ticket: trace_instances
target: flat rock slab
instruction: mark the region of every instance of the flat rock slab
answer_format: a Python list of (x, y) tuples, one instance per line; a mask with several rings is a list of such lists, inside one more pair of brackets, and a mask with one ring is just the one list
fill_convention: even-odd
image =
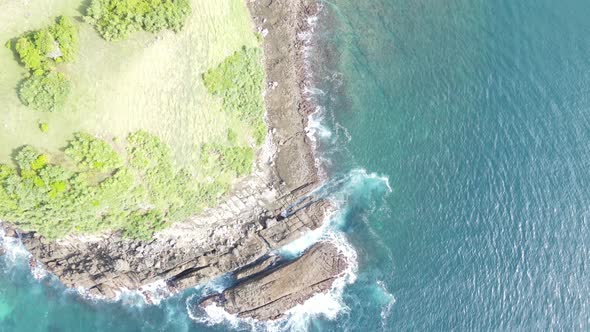
[(203, 307), (214, 303), (222, 305), (226, 311), (232, 314), (236, 314), (240, 317), (249, 317), (261, 320), (271, 320), (279, 318), (288, 310), (310, 298), (317, 293), (326, 291), (330, 289), (335, 279), (343, 273), (347, 266), (346, 258), (342, 255), (334, 245), (328, 242), (320, 242), (307, 250), (301, 257), (279, 268), (268, 273), (261, 273), (257, 276), (247, 280), (202, 303)]

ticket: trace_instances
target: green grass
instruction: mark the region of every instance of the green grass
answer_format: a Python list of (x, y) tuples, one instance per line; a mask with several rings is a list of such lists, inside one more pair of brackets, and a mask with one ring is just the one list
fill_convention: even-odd
[[(22, 106), (14, 91), (28, 70), (14, 59), (14, 49), (0, 48), (0, 66), (6, 70), (0, 81), (0, 98), (4, 101), (3, 129), (0, 133), (0, 166), (0, 220), (17, 223), (24, 229), (35, 230), (50, 238), (59, 238), (69, 234), (81, 234), (117, 230), (129, 237), (148, 239), (156, 231), (213, 205), (230, 189), (236, 178), (250, 173), (254, 157), (253, 143), (261, 143), (266, 132), (263, 120), (262, 93), (263, 75), (260, 50), (243, 0), (192, 0), (192, 6), (200, 9), (188, 16), (182, 29), (173, 34), (165, 29), (155, 35), (139, 30), (124, 41), (108, 42), (89, 24), (76, 22), (80, 46), (75, 61), (56, 63), (39, 77), (62, 74), (71, 79), (70, 92), (60, 112), (34, 112)], [(8, 39), (42, 27), (59, 15), (79, 16), (82, 2), (71, 0), (30, 0), (30, 20), (14, 2), (0, 3), (0, 38)], [(236, 86), (211, 94), (204, 85), (202, 74), (224, 63), (232, 63), (236, 70), (227, 70), (218, 79), (244, 84), (243, 95), (235, 94)], [(235, 98), (234, 109), (227, 108), (226, 96)]]
[[(59, 112), (33, 112), (22, 103), (15, 92), (28, 71), (16, 60), (12, 50), (0, 47), (0, 99), (2, 103), (2, 129), (0, 133), (0, 162), (10, 163), (12, 151), (25, 144), (33, 144), (42, 150), (53, 151), (65, 147), (75, 132), (85, 132), (102, 137), (126, 137), (129, 133), (142, 129), (155, 134), (171, 148), (175, 161), (187, 166), (200, 158), (201, 144), (226, 141), (228, 128), (233, 128), (241, 145), (249, 144), (253, 136), (252, 127), (233, 114), (224, 111), (221, 99), (208, 93), (201, 78), (202, 73), (215, 66), (244, 46), (253, 47), (258, 45), (244, 0), (191, 0), (191, 6), (195, 9), (177, 34), (164, 29), (156, 35), (142, 31), (135, 33), (125, 40), (114, 42), (105, 41), (92, 25), (72, 19), (79, 32), (79, 46), (75, 61), (59, 64), (59, 69), (71, 82), (71, 89), (65, 105)], [(81, 0), (29, 0), (27, 7), (12, 1), (0, 2), (0, 40), (8, 40), (30, 31), (37, 30), (52, 24), (57, 16), (79, 17), (86, 14), (87, 5)], [(44, 134), (35, 126), (39, 121), (49, 124), (50, 131)]]

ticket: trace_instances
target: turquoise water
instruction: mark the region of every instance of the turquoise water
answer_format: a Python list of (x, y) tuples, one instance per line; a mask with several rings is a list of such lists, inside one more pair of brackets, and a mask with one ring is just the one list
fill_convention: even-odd
[(323, 34), (326, 58), (337, 63), (331, 68), (341, 73), (324, 82), (325, 91), (337, 91), (348, 98), (321, 97), (327, 105), (325, 119), (334, 134), (324, 145), (331, 157), (333, 174), (359, 167), (388, 176), (393, 192), (370, 214), (361, 210), (349, 216), (347, 233), (359, 254), (359, 277), (345, 292), (345, 301), (351, 309), (336, 321), (322, 324), (327, 330), (346, 328), (352, 330), (588, 330), (590, 326), (590, 274), (588, 256), (590, 245), (590, 38), (590, 2), (581, 0), (453, 1), (425, 0), (359, 1), (335, 0), (326, 5), (335, 18), (327, 21), (334, 27)]
[[(317, 29), (318, 46), (310, 53), (317, 89), (314, 96), (323, 108), (318, 115), (317, 142), (330, 179), (324, 189), (339, 203), (341, 211), (332, 217), (325, 233), (346, 238), (355, 250), (357, 264), (342, 291), (308, 305), (289, 320), (270, 326), (219, 318), (192, 307), (204, 289), (194, 289), (149, 307), (130, 294), (117, 303), (86, 301), (49, 278), (37, 280), (30, 273), (23, 258), (4, 257), (0, 263), (0, 331), (213, 331), (263, 329), (269, 328), (318, 331), (481, 330), (588, 330), (590, 326), (590, 269), (587, 259), (590, 249), (590, 43), (590, 1), (522, 0), (518, 1), (438, 0), (327, 1)], [(324, 314), (304, 314), (323, 308)]]

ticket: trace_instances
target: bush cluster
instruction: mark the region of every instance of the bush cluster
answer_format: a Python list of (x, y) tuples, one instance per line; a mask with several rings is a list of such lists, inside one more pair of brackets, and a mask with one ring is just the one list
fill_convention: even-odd
[(86, 133), (76, 133), (66, 149), (65, 154), (73, 161), (77, 164), (78, 169), (83, 170), (92, 170), (100, 172), (106, 172), (114, 169), (118, 167), (122, 164), (122, 160), (118, 153), (114, 151), (113, 147), (106, 142)]
[(22, 82), (18, 90), (18, 94), (20, 99), (23, 104), (36, 110), (53, 112), (59, 110), (65, 103), (70, 92), (71, 86), (70, 81), (62, 73), (54, 72), (49, 72), (38, 76), (34, 75), (29, 77)]
[(56, 64), (73, 60), (78, 46), (77, 29), (68, 17), (62, 16), (57, 19), (55, 24), (39, 30), (30, 32), (18, 38), (14, 45), (14, 49), (18, 55), (20, 61), (30, 72), (29, 77), (24, 80), (18, 90), (19, 97), (24, 104), (36, 110), (45, 111), (56, 111), (64, 105), (70, 90), (70, 81), (61, 73), (56, 72)]
[(85, 19), (94, 26), (101, 36), (106, 40), (120, 40), (125, 39), (132, 33), (140, 30), (144, 30), (150, 32), (158, 32), (164, 29), (169, 29), (176, 32), (180, 31), (191, 12), (191, 9), (189, 0), (92, 0), (87, 12)]
[(262, 64), (260, 48), (250, 48), (244, 47), (228, 57), (216, 67), (208, 70), (203, 76), (204, 85), (210, 93), (221, 97), (223, 101), (223, 108), (228, 112), (235, 114), (242, 120), (247, 122), (252, 126), (256, 143), (261, 144), (266, 136), (266, 127), (263, 120), (264, 110), (263, 96), (262, 96), (264, 76), (264, 70)]
[(235, 176), (242, 176), (251, 173), (254, 159), (254, 151), (251, 147), (230, 146), (226, 146), (218, 144), (204, 144), (202, 152), (203, 163), (207, 165), (211, 164), (223, 172), (228, 172)]
[[(87, 134), (76, 134), (65, 150), (64, 155), (47, 155), (30, 146), (25, 146), (18, 150), (15, 156), (16, 167), (0, 164), (0, 219), (18, 224), (25, 229), (34, 230), (50, 238), (56, 238), (75, 233), (93, 233), (107, 230), (120, 231), (126, 236), (135, 238), (148, 239), (158, 230), (173, 222), (184, 219), (215, 203), (229, 188), (228, 182), (220, 176), (204, 181), (199, 179), (186, 169), (178, 169), (173, 163), (169, 147), (153, 135), (143, 131), (131, 133), (127, 140), (127, 150), (125, 156), (119, 154), (106, 142)], [(234, 167), (236, 172), (244, 172), (244, 157), (233, 157), (229, 167)]]
[(77, 29), (68, 17), (60, 16), (55, 24), (39, 30), (30, 32), (18, 38), (15, 44), (15, 49), (22, 64), (35, 75), (42, 75), (47, 72), (54, 70), (57, 63), (73, 61), (78, 45)]

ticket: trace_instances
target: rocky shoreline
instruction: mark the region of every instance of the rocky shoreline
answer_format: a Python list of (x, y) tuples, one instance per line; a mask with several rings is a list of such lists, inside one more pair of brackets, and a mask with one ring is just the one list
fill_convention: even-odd
[[(269, 138), (257, 160), (254, 173), (237, 184), (232, 193), (222, 204), (184, 222), (175, 224), (158, 233), (150, 242), (126, 239), (117, 233), (92, 236), (73, 236), (56, 241), (47, 240), (33, 232), (21, 232), (7, 224), (3, 225), (7, 236), (19, 237), (32, 255), (34, 264), (39, 264), (59, 278), (67, 287), (83, 289), (90, 295), (112, 299), (122, 290), (137, 290), (150, 297), (149, 285), (163, 280), (167, 291), (174, 292), (205, 283), (215, 277), (233, 271), (240, 277), (234, 286), (208, 301), (222, 304), (228, 312), (259, 319), (276, 319), (287, 310), (318, 292), (329, 289), (335, 277), (342, 273), (346, 263), (333, 245), (320, 243), (307, 250), (303, 256), (293, 262), (279, 266), (271, 266), (268, 253), (321, 226), (330, 203), (310, 195), (320, 182), (312, 144), (307, 134), (307, 118), (316, 108), (302, 96), (307, 79), (303, 54), (306, 43), (301, 37), (312, 28), (308, 18), (317, 14), (319, 9), (317, 3), (307, 0), (247, 0), (257, 30), (265, 36), (264, 49), (268, 85), (265, 97)], [(290, 208), (294, 201), (299, 201), (297, 209)]]

